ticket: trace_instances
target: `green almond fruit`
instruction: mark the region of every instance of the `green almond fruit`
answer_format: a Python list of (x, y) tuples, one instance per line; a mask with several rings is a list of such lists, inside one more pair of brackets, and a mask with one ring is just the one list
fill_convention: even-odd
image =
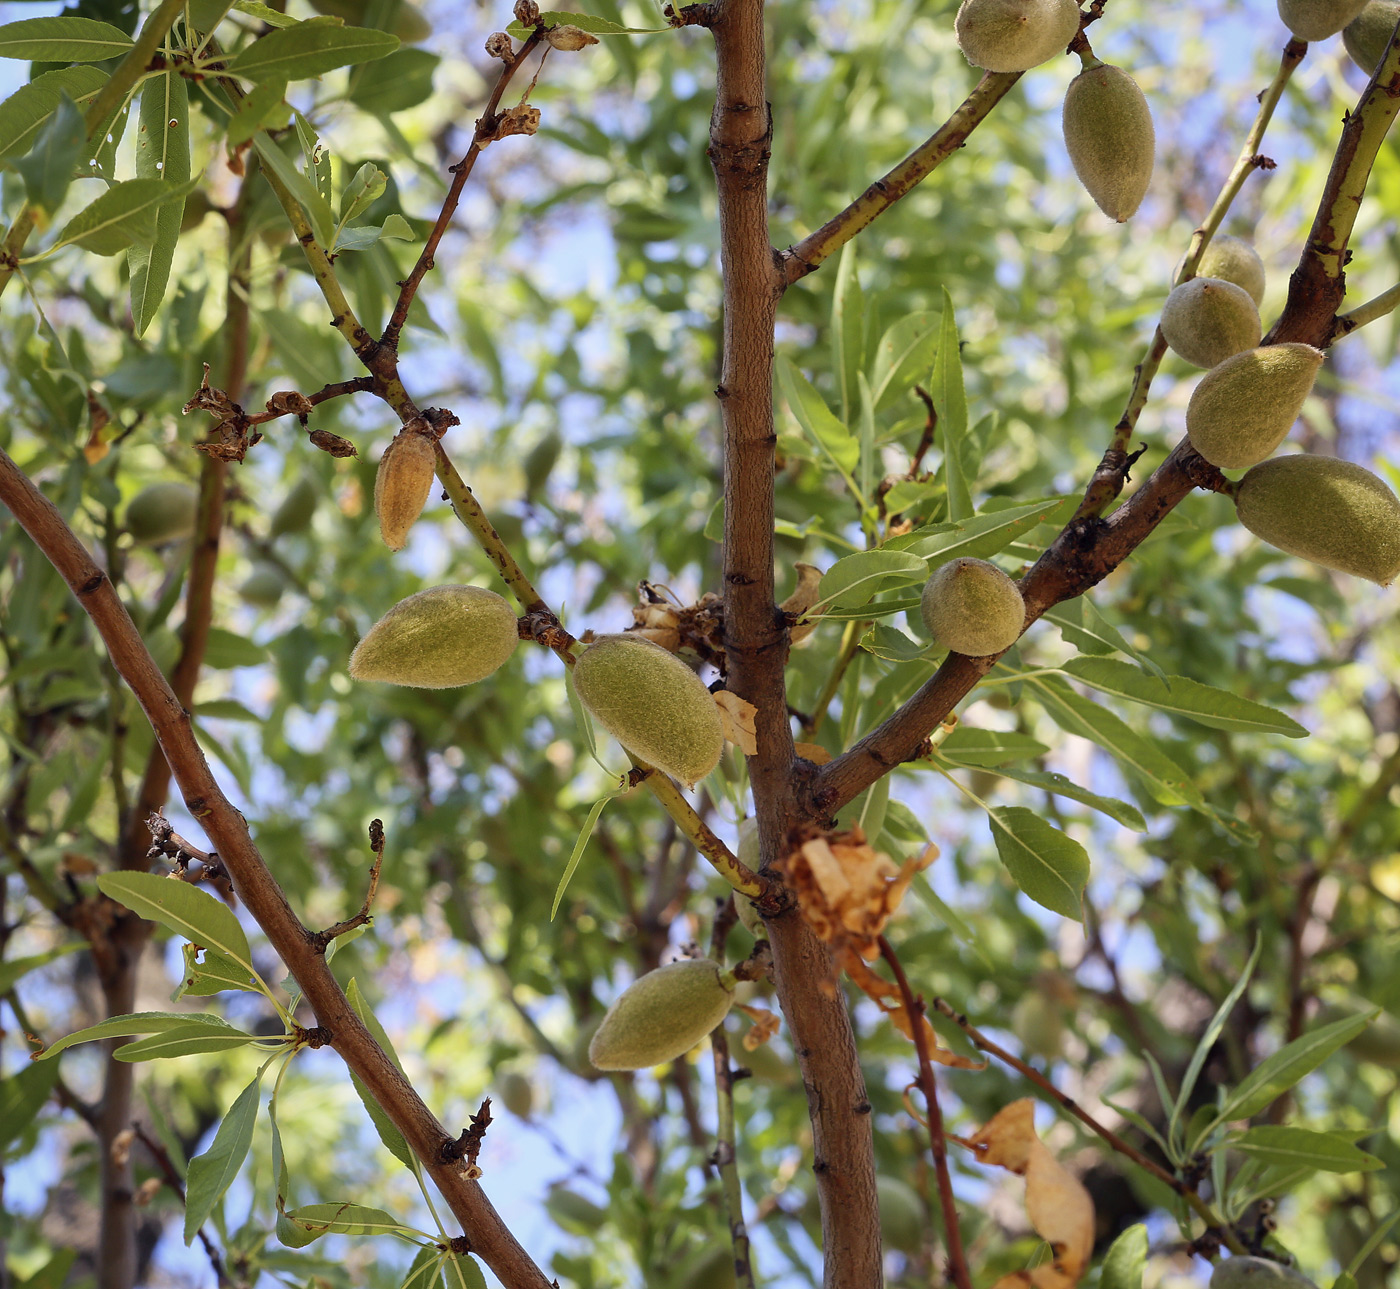
[(709, 773), (718, 762), (724, 746), (723, 729), (715, 700), (698, 676), (675, 655), (636, 634), (599, 636), (579, 657), (573, 671), (573, 682), (581, 703), (632, 754), (689, 787)]
[(1356, 464), (1329, 457), (1301, 454), (1276, 458), (1254, 467), (1240, 480), (1235, 497), (1238, 519), (1250, 532), (1274, 547), (1322, 566), (1388, 586), (1400, 573), (1400, 498), (1375, 474)]
[(1366, 6), (1368, 0), (1277, 0), (1278, 15), (1294, 36), (1303, 41), (1313, 42), (1326, 39), (1343, 30)]
[(1162, 332), (1172, 350), (1187, 362), (1199, 367), (1212, 368), (1235, 354), (1258, 347), (1263, 332), (1257, 304), (1245, 289), (1224, 279), (1197, 277), (1176, 287), (1168, 296), (1161, 318)]
[(320, 498), (321, 490), (316, 480), (308, 475), (302, 475), (288, 492), (274, 512), (270, 524), (269, 532), (271, 537), (300, 533), (306, 530), (310, 525)]
[(1063, 52), (1079, 30), (1081, 14), (1075, 0), (963, 0), (955, 19), (955, 34), (959, 47), (972, 65), (993, 72), (1022, 72), (1038, 65)]
[(912, 1187), (897, 1178), (876, 1176), (881, 1235), (884, 1246), (912, 1255), (921, 1252), (928, 1220), (924, 1205)]
[(1229, 358), (1210, 370), (1193, 391), (1186, 413), (1186, 426), (1192, 445), (1204, 459), (1221, 469), (1246, 469), (1266, 459), (1281, 445), (1297, 419), (1325, 357), (1321, 351), (1299, 342), (1254, 348)]
[(125, 511), (124, 526), (138, 543), (156, 544), (190, 537), (195, 531), (199, 498), (199, 490), (191, 484), (171, 481), (154, 484), (143, 489), (132, 498)]
[(1231, 1256), (1216, 1264), (1209, 1284), (1211, 1289), (1318, 1289), (1314, 1282), (1300, 1272), (1267, 1258), (1248, 1256)]
[(1197, 276), (1219, 279), (1235, 284), (1248, 292), (1257, 307), (1262, 305), (1266, 282), (1265, 270), (1262, 260), (1251, 244), (1243, 239), (1227, 235), (1218, 235), (1207, 245), (1197, 269)]
[(1343, 42), (1347, 52), (1357, 66), (1368, 75), (1372, 75), (1382, 59), (1400, 19), (1400, 0), (1369, 0), (1365, 7), (1343, 30)]
[(518, 1072), (507, 1072), (500, 1080), (499, 1093), (502, 1102), (513, 1115), (527, 1120), (531, 1115), (534, 1103), (533, 1088), (528, 1078)]
[(350, 656), (349, 671), (352, 678), (420, 688), (449, 688), (475, 683), (492, 674), (508, 660), (519, 641), (517, 618), (506, 600), (494, 592), (474, 586), (446, 585), (422, 591), (399, 602), (375, 624)]
[(268, 609), (275, 608), (280, 601), (286, 586), (286, 580), (280, 568), (266, 560), (255, 563), (249, 577), (239, 586), (238, 595), (246, 602), (256, 607)]
[(1121, 224), (1137, 211), (1146, 193), (1152, 176), (1155, 154), (1155, 132), (1147, 100), (1134, 80), (1120, 68), (1093, 60), (1070, 84), (1064, 100), (1062, 122), (1065, 144), (1077, 176), (1102, 212)]
[(927, 581), (921, 597), (921, 616), (933, 640), (953, 652), (975, 657), (1001, 653), (1018, 639), (1025, 623), (1025, 606), (1016, 583), (994, 564), (978, 559), (960, 558), (941, 565)]
[(642, 976), (623, 992), (608, 1010), (589, 1046), (589, 1057), (595, 1068), (602, 1070), (628, 1070), (648, 1068), (681, 1057), (720, 1024), (733, 1004), (733, 981), (725, 982), (718, 964), (708, 958), (671, 963)]

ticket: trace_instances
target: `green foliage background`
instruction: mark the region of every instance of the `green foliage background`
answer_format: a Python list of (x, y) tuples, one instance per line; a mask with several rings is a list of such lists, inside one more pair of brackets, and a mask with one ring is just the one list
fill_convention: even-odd
[[(428, 1104), (457, 1124), (512, 1071), (531, 1079), (534, 1125), (500, 1109), (484, 1160), (488, 1195), (501, 1174), (526, 1244), (577, 1286), (670, 1285), (724, 1228), (704, 1162), (714, 1115), (706, 1063), (603, 1080), (580, 1059), (592, 1023), (631, 977), (707, 934), (720, 883), (642, 792), (609, 804), (553, 922), (549, 902), (589, 806), (612, 782), (581, 748), (556, 659), (528, 646), (486, 684), (438, 693), (352, 685), (344, 668), (354, 641), (404, 595), (448, 580), (493, 585), (487, 563), (436, 498), (400, 557), (379, 543), (370, 501), (377, 458), (395, 428), (380, 405), (343, 398), (317, 408), (310, 425), (350, 437), (360, 457), (333, 461), (284, 418), (235, 470), (213, 638), (194, 713), (203, 741), (293, 904), (309, 924), (329, 923), (358, 907), (369, 861), (365, 825), (380, 816), (390, 840), (374, 926), (335, 960), (367, 992)], [(1136, 659), (1295, 715), (1311, 737), (1232, 733), (1085, 690), (1173, 760), (1202, 797), (1194, 811), (1056, 723), (1035, 680), (985, 686), (960, 713), (965, 726), (1015, 735), (954, 776), (995, 806), (1027, 806), (1080, 840), (1092, 860), (1085, 931), (1027, 902), (1001, 866), (984, 816), (936, 773), (907, 768), (854, 812), (884, 823), (880, 848), (902, 855), (933, 839), (943, 854), (907, 901), (893, 936), (916, 983), (995, 1033), (1058, 1012), (1066, 1029), (1049, 1071), (1072, 1096), (1157, 1114), (1147, 1052), (1176, 1080), (1258, 938), (1261, 965), (1208, 1062), (1194, 1104), (1206, 1104), (1281, 1043), (1291, 1006), (1400, 1005), (1394, 962), (1400, 900), (1400, 643), (1392, 597), (1302, 564), (1247, 538), (1224, 497), (1195, 494), (1091, 600)], [(447, 448), (504, 536), (574, 632), (625, 628), (640, 580), (668, 585), (683, 604), (718, 586), (718, 251), (707, 139), (714, 54), (703, 31), (682, 29), (550, 56), (534, 94), (544, 128), (489, 149), (406, 332), (404, 376), (417, 401), (457, 411)], [(1113, 0), (1093, 42), (1146, 90), (1159, 126), (1157, 178), (1132, 224), (1109, 226), (1072, 180), (1058, 136), (1058, 101), (1073, 70), (1066, 58), (1028, 75), (956, 156), (861, 238), (844, 274), (847, 359), (833, 359), (835, 262), (788, 293), (778, 346), (852, 426), (860, 416), (849, 373), (873, 371), (889, 328), (920, 312), (933, 337), (947, 291), (961, 338), (979, 511), (1079, 491), (1106, 444), (1178, 260), (1231, 162), (1285, 38), (1268, 3), (1158, 6)], [(0, 439), (98, 552), (161, 661), (173, 663), (186, 547), (131, 547), (120, 526), (125, 503), (149, 482), (196, 478), (203, 416), (178, 414), (221, 351), (227, 242), (222, 220), (186, 218), (164, 307), (139, 339), (129, 324), (125, 260), (61, 252), (12, 285), (0, 321)], [(130, 793), (151, 738), (62, 583), (8, 517), (0, 526), (6, 959), (71, 940), (19, 878), (22, 854), (54, 891), (89, 893), (117, 835), (116, 775)], [(769, 4), (775, 245), (796, 241), (925, 137), (976, 82), (952, 40), (952, 4), (886, 0), (818, 5)], [(336, 193), (370, 159), (392, 176), (364, 225), (401, 212), (421, 238), (488, 85), (481, 40), (509, 15), (431, 7), (435, 30), (387, 76), (374, 63), (294, 84), (291, 99), (324, 139)], [(1301, 1176), (1281, 1197), (1275, 1243), (1328, 1279), (1397, 1203), (1396, 1062), (1348, 1048), (1303, 1084), (1288, 1121), (1357, 1137), (1383, 1171)], [(816, 1268), (806, 1104), (781, 1035), (739, 1088), (740, 1158), (764, 1284), (805, 1284)], [(1279, 167), (1251, 178), (1225, 229), (1254, 239), (1271, 270), (1265, 322), (1278, 310), (1357, 77), (1334, 40), (1311, 51), (1265, 144)], [(412, 1179), (376, 1141), (337, 1060), (307, 1052), (286, 1076), (277, 1106), (296, 1203), (352, 1199), (426, 1222)], [(356, 374), (270, 192), (251, 193), (253, 361), (247, 404)], [(399, 1285), (409, 1258), (389, 1240), (334, 1236), (295, 1254), (277, 1243), (267, 1122), (210, 1228), (248, 1282)], [(86, 1127), (50, 1099), (7, 1142), (6, 1249), (13, 1275), (32, 1276), (63, 1243), (54, 1221), (93, 1196), (96, 1169)], [(1385, 319), (1338, 347), (1308, 405), (1297, 442), (1369, 464), (1395, 482), (1394, 327)], [(780, 558), (826, 566), (864, 544), (858, 507), (796, 418), (780, 406)], [(933, 671), (919, 622), (894, 617), (852, 667), (817, 741), (839, 752)], [(143, 1065), (142, 1094), (178, 1155), (193, 1155), (256, 1068), (238, 1052)], [(867, 1005), (854, 1005), (883, 1171), (932, 1195), (923, 1153), (900, 1102), (913, 1053)], [(1166, 1193), (1063, 1122), (1050, 1137), (1058, 1153), (1098, 1178), (1104, 1229), (1148, 1215), (1155, 1246), (1173, 1238)], [(1382, 149), (1348, 280), (1358, 302), (1396, 279), (1397, 152)], [(15, 989), (46, 1041), (99, 1017), (81, 953), (30, 971)], [(899, 374), (873, 416), (869, 474), (904, 473), (925, 419), (912, 385), (930, 378), (932, 341)], [(352, 303), (376, 334), (415, 244), (385, 240), (336, 261)], [(1138, 429), (1149, 470), (1179, 433), (1194, 372), (1170, 357)], [(191, 151), (209, 205), (232, 201), (221, 113), (201, 90), (192, 94)], [(969, 1130), (1028, 1087), (997, 1067), (949, 1076), (954, 1129)], [(991, 1206), (968, 1220), (978, 1282), (1025, 1263), (1037, 1242), (1005, 1231)], [(810, 710), (842, 644), (842, 625), (827, 622), (791, 661), (792, 704)], [(1001, 773), (1053, 770), (1142, 812), (1142, 831)], [(1008, 660), (1023, 672), (1056, 667), (1085, 645), (1071, 622), (1037, 625)], [(173, 1277), (208, 1277), (178, 1246), (179, 1207), (167, 1189), (143, 1211)], [(731, 753), (704, 789), (712, 823), (730, 837), (744, 809), (743, 767)], [(597, 1232), (537, 1210), (557, 1178), (608, 1209)], [(270, 536), (272, 509), (304, 480), (318, 495), (309, 528)], [(274, 608), (246, 604), (237, 588), (269, 558), (289, 582)], [(931, 1249), (888, 1256), (891, 1284), (927, 1283)], [(921, 524), (944, 517), (944, 476), (933, 473), (906, 513)], [(5, 1035), (2, 1096), (16, 1091), (26, 1049), (18, 1022)], [(142, 975), (143, 1006), (165, 1007), (170, 947)], [(1015, 574), (1054, 534), (1042, 525), (997, 557)], [(595, 0), (591, 11), (641, 28), (660, 25), (651, 8)], [(63, 1066), (79, 1096), (95, 1092), (96, 1058), (79, 1050)], [(77, 11), (131, 29), (133, 10), (118, 0), (84, 0)], [(984, 1198), (998, 1182), (959, 1158), (959, 1191)], [(1400, 1255), (1390, 1241), (1357, 1278), (1380, 1287)], [(257, 1005), (212, 999), (236, 1024), (257, 1025)], [(83, 456), (100, 405), (109, 452)], [(7, 220), (25, 191), (13, 168), (3, 175)], [(240, 16), (219, 33), (234, 48), (256, 24)], [(64, 213), (100, 191), (78, 179)]]

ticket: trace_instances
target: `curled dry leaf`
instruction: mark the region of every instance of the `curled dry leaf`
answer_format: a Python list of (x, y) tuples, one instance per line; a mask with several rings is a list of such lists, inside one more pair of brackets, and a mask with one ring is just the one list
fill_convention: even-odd
[(726, 690), (719, 690), (713, 696), (721, 718), (725, 740), (737, 746), (748, 756), (757, 756), (756, 729), (755, 723), (757, 710), (753, 704)]
[(813, 743), (801, 742), (795, 742), (794, 747), (795, 754), (819, 766), (826, 765), (833, 759), (831, 752), (821, 745)]
[(631, 631), (648, 639), (670, 652), (675, 653), (680, 649), (679, 614), (676, 607), (665, 601), (652, 602), (648, 601), (633, 607), (632, 611), (636, 625)]
[(1017, 1271), (1002, 1277), (992, 1289), (1011, 1289), (1028, 1284), (1040, 1289), (1073, 1289), (1088, 1264), (1094, 1244), (1095, 1214), (1091, 1198), (1079, 1180), (1069, 1173), (1037, 1136), (1034, 1126), (1034, 1102), (1026, 1097), (1003, 1108), (974, 1136), (959, 1143), (977, 1152), (984, 1164), (1002, 1167), (1026, 1179), (1026, 1211), (1033, 1228), (1052, 1247), (1053, 1259), (1029, 1271)]
[[(810, 564), (798, 562), (793, 566), (797, 576), (797, 584), (794, 590), (780, 605), (781, 610), (795, 620), (800, 618), (818, 602), (819, 596), (818, 589), (822, 576), (821, 570)], [(816, 628), (815, 621), (792, 627), (791, 644), (797, 644), (811, 635)]]
[(747, 1015), (753, 1023), (742, 1039), (742, 1044), (745, 1050), (752, 1052), (770, 1041), (777, 1033), (781, 1023), (778, 1015), (764, 1009), (746, 1004), (736, 1004), (734, 1010), (741, 1011)]

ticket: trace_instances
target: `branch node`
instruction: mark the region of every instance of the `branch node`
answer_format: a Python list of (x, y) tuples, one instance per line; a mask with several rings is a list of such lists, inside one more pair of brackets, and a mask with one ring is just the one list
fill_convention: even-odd
[(371, 867), (367, 894), (359, 912), (352, 917), (311, 935), (310, 940), (313, 951), (323, 955), (327, 948), (336, 938), (372, 921), (370, 910), (377, 891), (385, 848), (385, 836), (382, 821), (377, 818), (371, 821), (368, 829), (370, 846), (375, 857)]

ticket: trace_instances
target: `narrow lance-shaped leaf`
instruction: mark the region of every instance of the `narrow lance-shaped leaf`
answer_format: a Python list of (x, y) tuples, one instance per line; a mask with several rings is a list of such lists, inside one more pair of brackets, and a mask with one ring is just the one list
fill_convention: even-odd
[(0, 962), (0, 995), (5, 994), (26, 974), (58, 958), (78, 951), (86, 946), (78, 943), (72, 943), (59, 946), (37, 954)]
[(24, 182), (27, 199), (33, 207), (50, 214), (59, 207), (67, 193), (76, 168), (88, 147), (86, 126), (81, 112), (67, 92), (61, 92), (54, 110), (36, 134), (31, 151), (13, 163)]
[(0, 104), (0, 157), (24, 155), (32, 146), (35, 136), (52, 115), (62, 96), (66, 93), (80, 109), (94, 98), (109, 78), (97, 68), (85, 66), (63, 68), (44, 73), (18, 89)]
[(158, 210), (167, 202), (188, 196), (196, 181), (174, 187), (158, 180), (132, 179), (115, 185), (72, 218), (59, 233), (55, 247), (72, 244), (99, 255), (115, 255), (133, 244), (149, 245), (156, 236)]
[(334, 18), (317, 18), (272, 32), (244, 48), (229, 63), (228, 70), (235, 75), (257, 82), (294, 80), (320, 76), (335, 69), (383, 57), (399, 47), (398, 38), (385, 32), (359, 27), (346, 27)]
[(1089, 858), (1081, 844), (1053, 827), (1034, 811), (1021, 807), (1002, 807), (989, 811), (994, 840), (1001, 859), (1023, 893), (1043, 907), (1077, 921), (1082, 920), (1082, 899), (1089, 872)]
[(908, 552), (880, 549), (860, 552), (841, 558), (823, 575), (819, 589), (818, 612), (825, 605), (836, 607), (854, 607), (863, 604), (880, 592), (927, 579), (928, 569), (924, 560)]
[(885, 548), (907, 550), (929, 560), (931, 568), (956, 558), (989, 558), (1020, 536), (1042, 523), (1056, 524), (1068, 519), (1077, 503), (1073, 497), (1047, 499), (997, 511), (987, 511), (953, 525), (939, 525), (931, 530), (918, 530), (887, 543)]
[(167, 1030), (122, 1046), (113, 1053), (115, 1059), (130, 1063), (159, 1059), (170, 1059), (193, 1054), (228, 1051), (257, 1042), (257, 1036), (230, 1027), (221, 1031), (200, 1023)]
[(1303, 1035), (1269, 1057), (1257, 1067), (1228, 1095), (1215, 1118), (1216, 1123), (1253, 1117), (1290, 1089), (1334, 1052), (1361, 1033), (1379, 1013), (1380, 1008), (1371, 1008), (1364, 1013), (1323, 1026)]
[[(392, 1121), (366, 1086), (352, 1071), (350, 1079), (384, 1146), (404, 1165), (417, 1172), (420, 1166), (416, 1156), (400, 1129)], [(347, 987), (347, 998), (356, 1014), (391, 1060), (402, 1070), (401, 1064), (389, 1036), (363, 997), (356, 980), (352, 978)]]
[(1293, 1167), (1306, 1166), (1320, 1171), (1346, 1173), (1377, 1170), (1384, 1166), (1382, 1161), (1364, 1151), (1343, 1134), (1314, 1131), (1287, 1125), (1262, 1125), (1250, 1129), (1230, 1143), (1232, 1148), (1269, 1165)]
[(259, 1106), (261, 1076), (261, 1071), (241, 1092), (223, 1119), (208, 1150), (190, 1161), (187, 1174), (184, 1240), (187, 1247), (228, 1189), (243, 1164), (251, 1144)]
[(147, 873), (105, 873), (98, 878), (99, 890), (143, 917), (158, 922), (194, 943), (214, 949), (251, 968), (251, 953), (245, 933), (232, 911), (218, 899), (188, 883)]
[(1143, 1278), (1149, 1245), (1146, 1225), (1137, 1224), (1122, 1232), (1110, 1247), (1104, 1259), (1098, 1289), (1142, 1289)]
[[(136, 147), (136, 176), (177, 186), (185, 184), (191, 176), (188, 93), (184, 78), (172, 70), (149, 79), (141, 90)], [(183, 196), (168, 201), (157, 213), (155, 237), (149, 246), (135, 246), (128, 252), (132, 314), (137, 337), (142, 336), (154, 318), (166, 292), (181, 227), (185, 202)]]
[(1137, 807), (1120, 799), (1101, 795), (1079, 786), (1062, 774), (1001, 767), (1000, 773), (1005, 777), (1087, 805), (1131, 829), (1141, 832), (1147, 831), (1146, 822)]
[(76, 16), (54, 16), (26, 19), (0, 26), (0, 57), (38, 62), (97, 62), (124, 55), (134, 47), (134, 41), (118, 28), (108, 23)]
[(849, 479), (859, 462), (859, 444), (846, 426), (830, 410), (820, 394), (800, 371), (783, 357), (776, 359), (776, 368), (782, 392), (794, 416), (816, 445), (827, 454), (840, 471)]
[(856, 242), (850, 241), (843, 247), (838, 264), (833, 296), (831, 325), (833, 369), (837, 377), (842, 419), (849, 421), (856, 402), (856, 376), (861, 362), (864, 313), (864, 301), (856, 265)]
[(46, 1060), (77, 1044), (101, 1039), (139, 1034), (159, 1033), (192, 1025), (201, 1025), (222, 1033), (239, 1033), (220, 1016), (197, 1013), (141, 1012), (111, 1018), (62, 1037), (44, 1049), (36, 1059)]

